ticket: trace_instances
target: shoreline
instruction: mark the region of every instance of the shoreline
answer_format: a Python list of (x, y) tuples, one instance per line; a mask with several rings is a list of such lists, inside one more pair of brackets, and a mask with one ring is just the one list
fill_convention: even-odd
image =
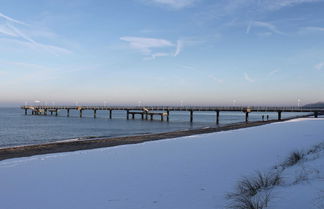
[(107, 138), (66, 141), (54, 142), (42, 144), (32, 145), (24, 145), (12, 147), (0, 148), (0, 161), (7, 159), (15, 158), (26, 157), (37, 155), (67, 152), (100, 148), (106, 147), (110, 147), (122, 145), (143, 143), (146, 142), (167, 139), (171, 139), (188, 136), (226, 131), (259, 126), (269, 124), (276, 122), (281, 122), (293, 119), (309, 117), (310, 115), (305, 116), (301, 116), (284, 119), (280, 120), (258, 121), (254, 122), (229, 124), (221, 127), (205, 128), (186, 130), (168, 132), (153, 134), (139, 135), (119, 137)]

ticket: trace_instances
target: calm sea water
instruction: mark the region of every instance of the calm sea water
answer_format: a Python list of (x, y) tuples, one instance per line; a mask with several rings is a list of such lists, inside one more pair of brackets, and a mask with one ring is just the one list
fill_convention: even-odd
[[(170, 122), (162, 122), (158, 120), (149, 121), (139, 119), (131, 120), (126, 120), (126, 115), (125, 111), (113, 111), (113, 119), (108, 119), (108, 111), (97, 111), (97, 119), (93, 119), (93, 111), (84, 111), (83, 118), (79, 118), (77, 111), (70, 111), (71, 118), (66, 117), (65, 111), (59, 112), (59, 117), (51, 116), (40, 116), (24, 115), (24, 111), (18, 108), (0, 108), (0, 147), (6, 147), (31, 144), (39, 144), (76, 138), (107, 137), (125, 136), (143, 134), (169, 132), (169, 131), (184, 130), (207, 127), (216, 127), (215, 120), (215, 112), (194, 112), (194, 121), (191, 125), (189, 121), (189, 112), (170, 112)], [(232, 123), (244, 122), (244, 113), (233, 112), (220, 112), (220, 126)], [(270, 119), (276, 119), (277, 113), (250, 113), (249, 117), (251, 121), (261, 120), (262, 115), (269, 115)], [(301, 115), (300, 113), (283, 113), (283, 118)]]

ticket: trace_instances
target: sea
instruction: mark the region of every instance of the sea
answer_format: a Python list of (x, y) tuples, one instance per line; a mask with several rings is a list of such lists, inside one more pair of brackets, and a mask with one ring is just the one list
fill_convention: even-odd
[[(139, 116), (134, 119), (126, 120), (126, 111), (113, 111), (112, 120), (108, 116), (108, 111), (97, 111), (97, 118), (93, 118), (93, 111), (83, 111), (83, 117), (79, 118), (79, 112), (71, 110), (70, 117), (66, 117), (66, 111), (59, 112), (57, 116), (36, 116), (29, 114), (25, 115), (23, 110), (18, 107), (13, 108), (0, 108), (0, 148), (26, 145), (41, 144), (69, 140), (104, 138), (159, 133), (174, 131), (223, 126), (234, 123), (243, 123), (246, 115), (242, 112), (220, 112), (220, 118), (219, 125), (216, 124), (216, 116), (215, 112), (194, 112), (194, 119), (193, 123), (189, 123), (189, 112), (170, 112), (170, 122), (165, 121), (161, 122), (158, 117), (154, 120), (141, 120)], [(277, 113), (263, 113), (253, 112), (249, 114), (249, 121), (258, 121), (262, 120), (262, 115), (266, 116), (269, 115), (269, 120), (277, 118)], [(303, 115), (303, 113), (282, 113), (282, 118), (288, 118)]]

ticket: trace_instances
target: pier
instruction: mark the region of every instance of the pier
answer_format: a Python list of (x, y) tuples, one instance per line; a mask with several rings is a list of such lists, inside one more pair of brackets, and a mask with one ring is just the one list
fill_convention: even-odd
[(71, 116), (70, 115), (70, 111), (79, 111), (79, 117), (83, 118), (83, 111), (93, 111), (93, 117), (96, 118), (97, 116), (97, 111), (108, 111), (108, 116), (111, 120), (112, 118), (113, 111), (125, 111), (125, 115), (127, 120), (131, 119), (135, 119), (135, 115), (140, 115), (141, 120), (153, 120), (157, 115), (160, 121), (169, 121), (170, 112), (175, 111), (183, 111), (189, 113), (189, 121), (192, 122), (194, 121), (194, 112), (215, 112), (215, 118), (216, 124), (220, 124), (219, 123), (221, 112), (242, 112), (245, 116), (245, 122), (249, 122), (249, 114), (252, 112), (276, 112), (278, 121), (282, 120), (282, 112), (288, 112), (311, 113), (316, 119), (319, 115), (324, 114), (324, 108), (315, 108), (293, 107), (281, 107), (259, 106), (148, 106), (81, 106), (29, 106), (27, 105), (20, 108), (25, 110), (25, 115), (27, 115), (29, 111), (33, 115), (51, 115), (58, 116), (58, 112), (65, 112), (67, 117)]

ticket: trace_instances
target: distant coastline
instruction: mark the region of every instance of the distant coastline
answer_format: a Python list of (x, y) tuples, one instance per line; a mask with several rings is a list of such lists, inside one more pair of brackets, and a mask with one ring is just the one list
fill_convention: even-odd
[(204, 128), (188, 130), (184, 130), (161, 133), (130, 136), (110, 138), (91, 139), (81, 140), (65, 140), (58, 142), (34, 145), (25, 145), (12, 147), (0, 148), (0, 161), (2, 160), (14, 158), (25, 157), (36, 155), (55, 153), (75, 151), (93, 149), (106, 147), (110, 147), (129, 144), (134, 144), (158, 140), (175, 138), (194, 135), (218, 132), (238, 129), (259, 126), (276, 122), (280, 122), (298, 118), (310, 117), (308, 116), (300, 116), (284, 119), (280, 121), (277, 120), (261, 121), (245, 123), (239, 123), (231, 124), (221, 127), (208, 128)]

